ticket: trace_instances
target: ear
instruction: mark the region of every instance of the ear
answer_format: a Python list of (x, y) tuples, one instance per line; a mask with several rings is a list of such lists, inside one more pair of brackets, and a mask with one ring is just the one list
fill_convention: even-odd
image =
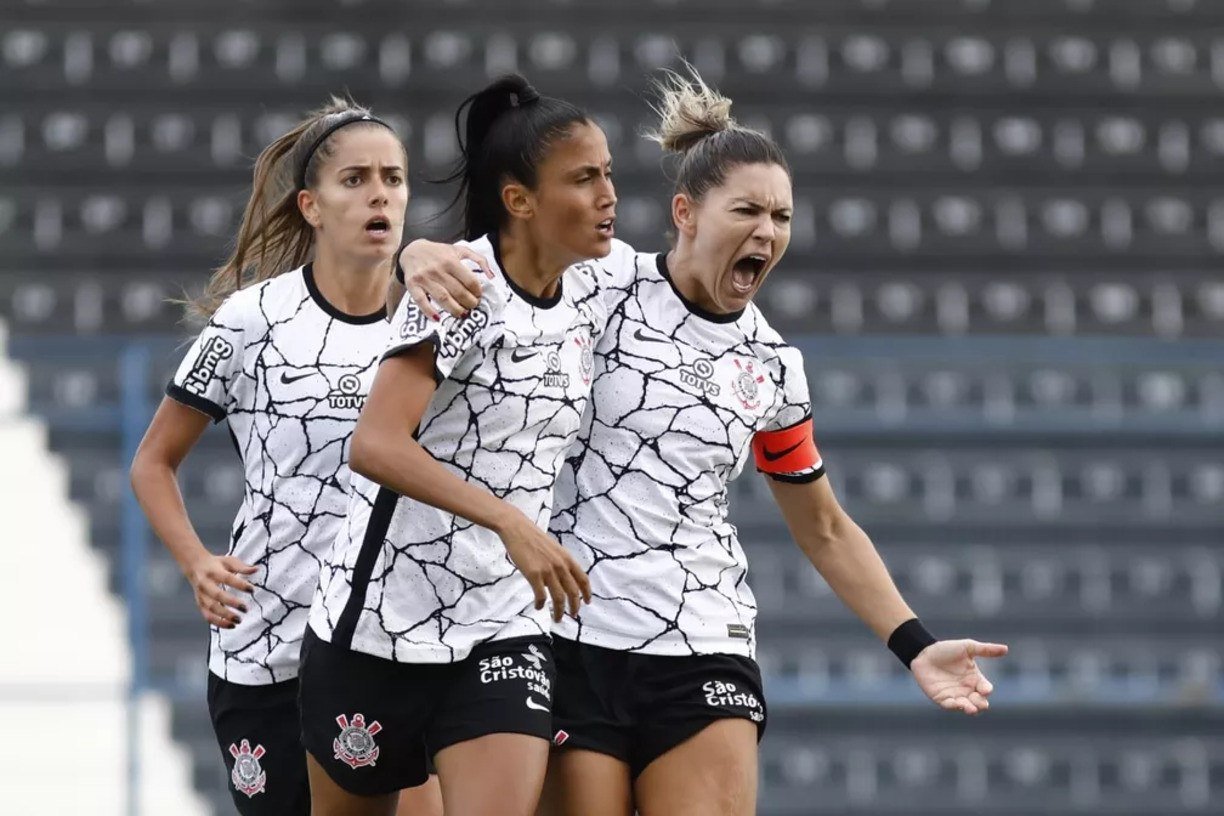
[(502, 203), (507, 213), (513, 218), (529, 220), (534, 216), (535, 200), (531, 190), (519, 183), (505, 184), (501, 191)]
[(317, 229), (321, 224), (321, 217), (316, 196), (311, 190), (300, 190), (297, 195), (297, 205), (304, 219), (313, 227)]
[(673, 221), (678, 233), (691, 237), (696, 233), (696, 205), (688, 195), (683, 193), (678, 193), (672, 199), (672, 213)]

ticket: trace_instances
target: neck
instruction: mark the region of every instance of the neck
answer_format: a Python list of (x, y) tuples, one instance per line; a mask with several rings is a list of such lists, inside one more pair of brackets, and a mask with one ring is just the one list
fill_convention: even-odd
[(384, 307), (391, 268), (391, 259), (383, 259), (367, 264), (354, 263), (351, 259), (342, 257), (328, 246), (319, 243), (316, 248), (313, 264), (314, 278), (319, 291), (330, 304), (340, 311), (350, 315), (362, 316), (374, 313)]
[(499, 249), (503, 271), (518, 287), (536, 297), (547, 298), (556, 294), (558, 284), (565, 269), (576, 261), (566, 254), (551, 252), (537, 244), (521, 230), (510, 229), (499, 234)]
[(679, 244), (667, 254), (667, 267), (676, 288), (689, 302), (712, 314), (723, 314), (727, 311), (719, 307), (701, 279), (701, 271), (704, 265), (684, 246)]

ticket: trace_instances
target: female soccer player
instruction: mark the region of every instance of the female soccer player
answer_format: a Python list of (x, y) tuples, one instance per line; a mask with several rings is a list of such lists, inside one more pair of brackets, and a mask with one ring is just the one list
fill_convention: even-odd
[(579, 427), (591, 385), (593, 344), (603, 331), (607, 315), (586, 260), (608, 254), (616, 203), (605, 136), (582, 111), (562, 101), (540, 96), (520, 77), (505, 77), (465, 100), (456, 116), (463, 156), (461, 171), (466, 256), (478, 254), (490, 270), (479, 306), (462, 316), (431, 320), (405, 298), (392, 319), (391, 337), (353, 437), (351, 465), (355, 475), (346, 521), (324, 565), (303, 651), (301, 698), (314, 816), (385, 814), (394, 810), (396, 790), (423, 781), (427, 755), (436, 760), (446, 816), (527, 816), (535, 810), (548, 759), (554, 674), (547, 598), (555, 619), (590, 595), (587, 580), (571, 555), (546, 533), (554, 481)]
[[(400, 243), (408, 196), (405, 149), (393, 131), (364, 108), (334, 100), (267, 147), (256, 161), (253, 184), (234, 252), (192, 307), (210, 319), (174, 376), (131, 465), (132, 486), (153, 527), (190, 581), (199, 610), (211, 627), (208, 705), (239, 813), (284, 816), (311, 812), (297, 703), (299, 649), (322, 558), (333, 543), (347, 504), (349, 441), (389, 330), (381, 308), (394, 253)], [(176, 471), (210, 422), (226, 419), (243, 462), (245, 490), (226, 556), (212, 554), (199, 539), (183, 506)], [(441, 813), (436, 781), (403, 797), (417, 815)]]
[[(677, 242), (669, 254), (635, 254), (619, 243), (603, 262), (610, 324), (595, 351), (595, 383), (580, 437), (560, 477), (551, 529), (590, 574), (593, 600), (577, 619), (562, 619), (554, 629), (559, 688), (554, 708), (556, 750), (545, 796), (545, 812), (590, 815), (749, 814), (755, 812), (757, 747), (767, 717), (759, 670), (754, 661), (756, 604), (745, 579), (747, 563), (727, 516), (727, 484), (754, 455), (799, 546), (834, 590), (911, 669), (922, 690), (942, 707), (972, 714), (987, 708), (991, 686), (975, 665), (975, 657), (1003, 655), (1007, 647), (968, 640), (935, 641), (904, 602), (869, 539), (841, 508), (822, 474), (801, 356), (772, 330), (751, 300), (787, 248), (792, 207), (791, 179), (784, 155), (768, 137), (734, 124), (727, 101), (697, 81), (674, 81), (664, 89), (659, 142), (681, 156), (672, 210)], [(436, 247), (413, 244), (401, 256), (410, 291), (467, 306), (462, 276)]]

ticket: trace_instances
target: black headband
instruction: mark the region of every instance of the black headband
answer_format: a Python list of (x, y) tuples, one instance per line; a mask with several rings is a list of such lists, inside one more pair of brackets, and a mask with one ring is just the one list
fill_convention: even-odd
[(297, 168), (295, 179), (297, 190), (305, 189), (307, 168), (314, 154), (323, 143), (336, 131), (350, 124), (364, 122), (378, 124), (394, 132), (390, 125), (368, 113), (364, 114), (353, 113), (348, 118), (344, 118), (327, 128), (317, 137), (303, 155)]

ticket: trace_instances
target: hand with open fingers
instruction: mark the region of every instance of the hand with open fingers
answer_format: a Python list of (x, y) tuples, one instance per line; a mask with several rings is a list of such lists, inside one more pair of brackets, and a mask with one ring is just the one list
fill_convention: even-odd
[(227, 587), (242, 592), (252, 592), (254, 587), (241, 576), (255, 573), (258, 568), (247, 564), (232, 556), (220, 556), (209, 553), (195, 561), (187, 572), (187, 577), (193, 589), (196, 603), (206, 621), (211, 625), (226, 629), (233, 629), (240, 620), (239, 613), (248, 611), (246, 605), (237, 597), (227, 591)]
[(979, 668), (975, 659), (982, 657), (997, 658), (1006, 655), (1009, 648), (1004, 644), (983, 643), (968, 639), (955, 640), (941, 640), (926, 647), (912, 662), (910, 668), (915, 680), (926, 695), (945, 710), (958, 710), (970, 715), (975, 715), (990, 708), (988, 698), (994, 688)]
[(464, 316), (479, 304), (481, 296), (481, 285), (478, 275), (469, 264), (475, 264), (487, 278), (492, 279), (494, 275), (485, 257), (467, 247), (418, 239), (401, 249), (398, 261), (404, 275), (404, 285), (407, 293), (427, 317), (434, 320), (440, 319), (439, 307), (458, 318)]
[(560, 621), (567, 608), (572, 616), (578, 616), (581, 601), (590, 603), (591, 597), (589, 578), (570, 553), (553, 538), (520, 513), (510, 525), (499, 533), (510, 559), (531, 585), (535, 599), (535, 609), (542, 609), (551, 597), (553, 620)]

